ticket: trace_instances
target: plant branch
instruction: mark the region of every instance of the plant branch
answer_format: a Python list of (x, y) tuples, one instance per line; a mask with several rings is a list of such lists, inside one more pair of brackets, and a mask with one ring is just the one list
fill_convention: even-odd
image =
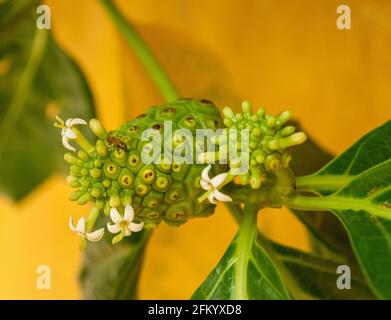
[(137, 32), (134, 27), (124, 16), (118, 9), (111, 0), (100, 0), (103, 6), (108, 13), (120, 32), (134, 52), (161, 93), (166, 101), (169, 102), (177, 99), (178, 95), (176, 90), (165, 72), (156, 59), (151, 51)]

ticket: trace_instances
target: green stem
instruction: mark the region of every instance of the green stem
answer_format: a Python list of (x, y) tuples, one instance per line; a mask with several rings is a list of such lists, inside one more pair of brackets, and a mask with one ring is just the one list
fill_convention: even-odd
[(354, 198), (343, 198), (336, 196), (304, 196), (298, 194), (291, 198), (287, 198), (284, 204), (289, 207), (293, 209), (313, 211), (330, 211), (331, 209), (338, 210), (350, 210), (357, 211), (364, 210), (377, 216), (387, 219), (391, 219), (391, 213), (388, 208), (373, 204), (367, 201), (358, 200)]
[(315, 191), (313, 192), (326, 191), (335, 191), (349, 184), (355, 176), (341, 175), (310, 175), (308, 176), (296, 177), (296, 186), (298, 190)]
[(91, 210), (90, 214), (87, 219), (86, 222), (86, 232), (92, 232), (95, 225), (97, 219), (100, 213), (100, 209), (99, 209), (95, 206), (93, 206)]
[(27, 100), (30, 94), (31, 88), (44, 53), (48, 38), (48, 31), (38, 29), (35, 33), (29, 57), (25, 68), (21, 75), (9, 106), (4, 115), (0, 130), (1, 138), (2, 136), (0, 147), (0, 157), (2, 157), (4, 149), (9, 142), (12, 141), (11, 137), (15, 126), (19, 118), (22, 114), (27, 104)]
[(240, 225), (243, 219), (243, 211), (239, 204), (231, 202), (224, 202), (225, 206), (228, 210), (234, 219), (237, 224)]
[(287, 196), (295, 192), (295, 180), (294, 175), (292, 171), (289, 167), (285, 168), (281, 167), (274, 170), (273, 171), (273, 172), (277, 179), (276, 186), (275, 186), (277, 191), (283, 196)]
[(257, 225), (257, 214), (259, 210), (259, 206), (256, 204), (248, 201), (245, 205), (244, 209), (242, 222), (240, 226), (238, 234), (237, 247), (236, 246), (237, 254), (236, 274), (235, 281), (237, 282), (235, 286), (235, 299), (239, 300), (243, 300), (248, 299), (247, 281), (248, 261), (248, 257), (251, 251), (258, 232)]
[(168, 102), (175, 100), (178, 98), (177, 92), (172, 83), (156, 59), (151, 51), (139, 35), (132, 24), (129, 22), (113, 3), (111, 0), (100, 0), (104, 8), (110, 15), (113, 21), (134, 52), (137, 57), (143, 65), (165, 99)]

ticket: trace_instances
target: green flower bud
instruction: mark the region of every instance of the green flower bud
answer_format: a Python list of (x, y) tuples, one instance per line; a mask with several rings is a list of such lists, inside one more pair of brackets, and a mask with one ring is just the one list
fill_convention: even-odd
[(301, 144), (306, 141), (307, 137), (306, 136), (303, 132), (297, 132), (285, 138), (281, 138), (279, 141), (279, 145), (284, 149), (289, 147)]
[(103, 164), (102, 160), (100, 159), (96, 159), (94, 162), (94, 166), (97, 168), (101, 168)]
[(77, 201), (80, 197), (82, 194), (83, 193), (79, 190), (72, 192), (69, 196), (69, 200), (73, 201)]
[(99, 156), (102, 158), (106, 157), (108, 151), (103, 141), (99, 140), (97, 140), (96, 145), (96, 150)]
[(92, 194), (91, 196), (90, 192), (87, 192), (80, 196), (80, 198), (78, 199), (78, 203), (79, 205), (83, 205), (85, 204), (92, 199)]
[(285, 137), (285, 136), (289, 136), (295, 132), (295, 127), (293, 126), (289, 126), (285, 127), (278, 132), (279, 135)]
[(95, 179), (101, 178), (102, 176), (102, 170), (101, 170), (97, 168), (94, 168), (89, 171), (89, 172), (92, 178), (93, 177)]
[(70, 153), (65, 153), (64, 156), (64, 160), (70, 164), (77, 164), (78, 160), (77, 157), (76, 157)]
[(88, 161), (90, 159), (88, 155), (85, 151), (81, 150), (78, 153), (78, 158), (83, 161)]
[(99, 138), (103, 140), (108, 136), (107, 132), (99, 120), (95, 119), (91, 119), (89, 122), (89, 126), (92, 132)]
[(115, 194), (111, 196), (109, 200), (109, 204), (111, 208), (116, 208), (120, 206), (121, 205), (121, 201), (119, 196), (117, 195), (119, 194)]
[(80, 186), (80, 182), (78, 181), (77, 177), (70, 175), (68, 176), (67, 176), (66, 180), (69, 185), (74, 188), (76, 188)]
[(97, 198), (99, 198), (102, 194), (102, 188), (101, 190), (100, 186), (94, 186), (91, 191), (91, 193), (92, 197)]
[(105, 179), (102, 181), (102, 185), (107, 189), (111, 186), (111, 180), (109, 179)]
[(91, 183), (89, 179), (81, 179), (80, 182), (82, 187), (87, 188), (91, 186)]
[(291, 116), (290, 112), (289, 111), (285, 111), (279, 115), (276, 120), (276, 126), (279, 128), (283, 125), (288, 121), (290, 120)]

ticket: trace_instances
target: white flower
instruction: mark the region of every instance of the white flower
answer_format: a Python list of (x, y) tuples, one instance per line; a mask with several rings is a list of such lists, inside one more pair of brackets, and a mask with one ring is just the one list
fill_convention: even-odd
[(218, 190), (226, 179), (228, 173), (222, 173), (212, 178), (209, 177), (209, 172), (211, 168), (211, 167), (210, 163), (208, 166), (204, 168), (201, 174), (201, 178), (200, 183), (202, 188), (210, 192), (208, 196), (208, 200), (212, 203), (215, 204), (218, 202), (215, 200), (224, 201), (222, 202), (232, 201), (231, 197), (223, 193)]
[(71, 118), (67, 120), (66, 119), (65, 125), (62, 129), (61, 136), (62, 134), (62, 140), (63, 146), (69, 150), (73, 151), (77, 151), (74, 147), (70, 145), (69, 140), (71, 139), (75, 139), (77, 138), (77, 134), (72, 130), (72, 127), (76, 125), (85, 125), (88, 123), (84, 120), (79, 118)]
[(132, 232), (138, 232), (142, 230), (144, 226), (144, 222), (138, 223), (133, 223), (134, 217), (134, 211), (131, 205), (127, 204), (125, 208), (124, 216), (121, 216), (116, 208), (111, 208), (110, 216), (114, 224), (107, 224), (108, 231), (112, 233), (116, 233), (121, 232), (120, 237), (116, 240), (113, 239), (113, 242), (117, 242), (121, 240), (125, 236), (130, 236)]
[(84, 217), (80, 218), (75, 228), (72, 215), (69, 219), (69, 226), (71, 230), (80, 236), (80, 237), (85, 238), (90, 241), (99, 241), (103, 236), (104, 232), (104, 228), (99, 229), (90, 233), (86, 232), (85, 219)]

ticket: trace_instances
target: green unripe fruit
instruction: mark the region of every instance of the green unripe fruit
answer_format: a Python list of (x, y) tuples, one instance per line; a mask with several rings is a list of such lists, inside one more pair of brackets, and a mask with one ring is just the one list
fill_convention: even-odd
[[(149, 109), (142, 115), (128, 122), (116, 130), (107, 131), (97, 119), (90, 120), (89, 125), (92, 131), (98, 138), (93, 149), (87, 153), (83, 151), (78, 153), (76, 158), (73, 154), (65, 155), (66, 161), (71, 164), (71, 177), (68, 182), (73, 187), (82, 187), (69, 197), (82, 204), (93, 200), (108, 215), (111, 207), (118, 208), (121, 212), (127, 204), (131, 204), (135, 212), (135, 221), (144, 222), (146, 228), (151, 228), (156, 226), (163, 220), (171, 224), (178, 225), (185, 222), (192, 217), (210, 215), (213, 211), (214, 205), (206, 201), (198, 204), (198, 199), (204, 192), (200, 185), (200, 176), (205, 164), (196, 164), (196, 157), (193, 164), (172, 163), (171, 155), (163, 156), (163, 147), (160, 162), (146, 164), (142, 160), (146, 153), (152, 153), (150, 141), (142, 141), (142, 134), (145, 129), (152, 129), (161, 135), (161, 140), (166, 142), (165, 129), (165, 121), (172, 121), (172, 134), (170, 138), (175, 142), (168, 147), (170, 153), (177, 145), (181, 146), (186, 141), (187, 137), (180, 134), (175, 135), (175, 131), (179, 129), (185, 129), (190, 132), (195, 142), (195, 129), (216, 129), (224, 127), (219, 111), (210, 101), (200, 100), (182, 99), (171, 103), (153, 107)], [(221, 172), (218, 165), (214, 165), (213, 174)]]

